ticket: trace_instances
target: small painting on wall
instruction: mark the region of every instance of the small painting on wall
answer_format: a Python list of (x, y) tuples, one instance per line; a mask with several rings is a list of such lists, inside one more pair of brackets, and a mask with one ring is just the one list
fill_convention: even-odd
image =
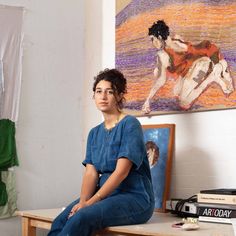
[(166, 206), (166, 201), (169, 197), (169, 193), (171, 174), (171, 167), (173, 151), (174, 147), (174, 143), (175, 125), (173, 124), (162, 124), (158, 125), (142, 125), (144, 135), (144, 139), (148, 158), (151, 172), (154, 193), (155, 199), (155, 207), (156, 211), (165, 212)]
[(236, 34), (236, 0), (209, 1), (183, 0), (174, 1), (170, 0), (151, 1), (135, 0), (116, 0), (116, 68), (122, 71), (128, 81), (128, 92), (126, 98), (125, 110), (129, 113), (138, 116), (186, 112), (203, 111), (236, 108), (236, 43), (234, 35)]

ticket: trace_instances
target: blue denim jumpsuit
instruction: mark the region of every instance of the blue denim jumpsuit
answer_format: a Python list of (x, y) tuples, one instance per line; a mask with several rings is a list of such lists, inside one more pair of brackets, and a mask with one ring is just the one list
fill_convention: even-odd
[(80, 201), (79, 199), (71, 203), (54, 221), (48, 236), (89, 236), (95, 231), (110, 226), (145, 223), (152, 215), (154, 208), (154, 198), (151, 180), (151, 175), (143, 138), (143, 134), (141, 126), (138, 120), (134, 116), (126, 115), (112, 130), (106, 130), (103, 122), (91, 130), (88, 137), (87, 146), (86, 157), (82, 164), (86, 165), (87, 163), (94, 165), (97, 171), (100, 175), (98, 189), (102, 186), (112, 173), (115, 170), (117, 159), (122, 158), (127, 158), (132, 161), (133, 165), (129, 174), (122, 182), (109, 196), (98, 202), (90, 206), (81, 209), (74, 215), (68, 219), (68, 216), (73, 206)]

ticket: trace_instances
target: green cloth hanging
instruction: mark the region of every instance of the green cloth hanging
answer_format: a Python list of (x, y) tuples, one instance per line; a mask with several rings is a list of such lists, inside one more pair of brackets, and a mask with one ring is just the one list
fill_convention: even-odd
[[(3, 219), (5, 219), (14, 216), (17, 209), (17, 201), (16, 182), (16, 178), (14, 169), (11, 169), (7, 171), (2, 171), (2, 180), (6, 185), (6, 189), (8, 197), (8, 201), (7, 202), (4, 206), (0, 206), (0, 220)], [(1, 229), (0, 231), (0, 236), (1, 234)]]
[(6, 185), (3, 181), (2, 183), (1, 171), (0, 173), (0, 206), (5, 206), (8, 200), (8, 197), (6, 187)]
[(6, 170), (11, 167), (19, 165), (18, 160), (16, 149), (15, 134), (15, 123), (8, 119), (1, 119), (0, 122), (0, 171), (2, 171)]

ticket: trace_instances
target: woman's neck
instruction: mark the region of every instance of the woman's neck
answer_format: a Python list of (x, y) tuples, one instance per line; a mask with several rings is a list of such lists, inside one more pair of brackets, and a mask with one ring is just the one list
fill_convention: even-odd
[(104, 119), (104, 125), (106, 129), (111, 129), (116, 126), (123, 117), (123, 113), (121, 111), (117, 111), (117, 112), (111, 114), (103, 113)]

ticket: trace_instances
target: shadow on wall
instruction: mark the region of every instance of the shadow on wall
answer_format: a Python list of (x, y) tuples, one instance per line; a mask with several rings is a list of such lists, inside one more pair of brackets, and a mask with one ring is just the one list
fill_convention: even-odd
[(207, 151), (201, 143), (205, 141), (202, 136), (204, 136), (204, 130), (202, 130), (200, 124), (202, 117), (192, 113), (187, 113), (179, 116), (181, 123), (176, 125), (176, 143), (178, 143), (178, 146), (175, 150), (175, 154), (173, 158), (172, 168), (171, 185), (170, 193), (172, 198), (186, 198), (190, 197), (195, 194), (197, 194), (200, 190), (212, 188), (212, 186), (216, 186), (217, 184), (215, 176), (216, 176), (216, 170), (214, 164), (214, 159)]
[(195, 147), (184, 149), (177, 153), (178, 157), (178, 160), (174, 159), (172, 170), (171, 198), (187, 198), (195, 194), (197, 194), (200, 190), (205, 189), (211, 188), (211, 187), (216, 185), (214, 177), (215, 176), (214, 165), (212, 165), (212, 160), (208, 154), (204, 151), (200, 149)]

